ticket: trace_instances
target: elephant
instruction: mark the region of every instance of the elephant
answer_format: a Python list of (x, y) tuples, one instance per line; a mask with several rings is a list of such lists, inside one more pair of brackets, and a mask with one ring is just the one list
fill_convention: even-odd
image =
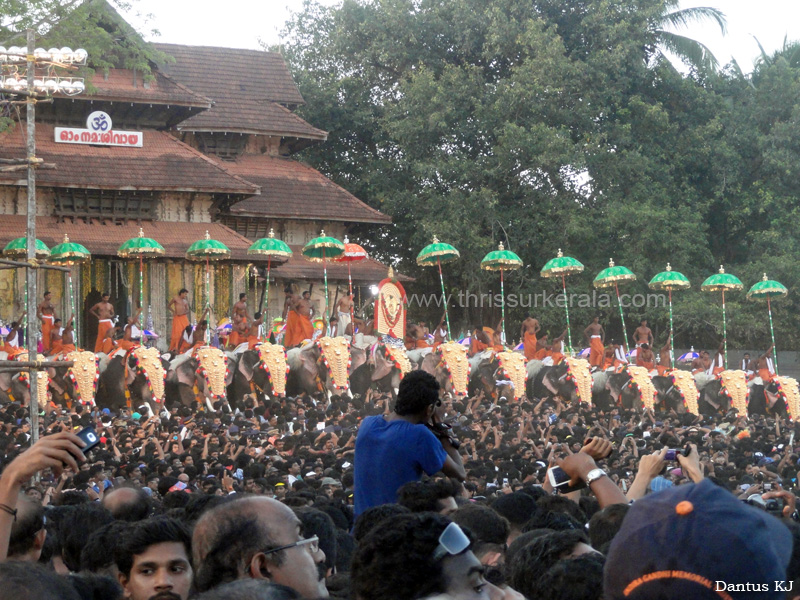
[(351, 347), (345, 338), (338, 338), (323, 337), (301, 348), (292, 348), (287, 354), (290, 370), (287, 382), (287, 394), (292, 397), (301, 394), (311, 395), (323, 391), (329, 394), (338, 394), (350, 388), (349, 375), (367, 359), (363, 350)]
[(564, 362), (557, 365), (542, 368), (542, 383), (552, 396), (560, 396), (569, 404), (578, 405), (579, 399), (576, 387), (572, 382), (567, 380), (568, 367)]
[(83, 352), (73, 352), (67, 355), (65, 360), (74, 362), (73, 367), (51, 367), (47, 369), (50, 379), (50, 390), (54, 399), (63, 399), (69, 408), (76, 402), (83, 402), (95, 405), (95, 384), (99, 377), (100, 371), (99, 359), (96, 355), (88, 351)]
[(0, 404), (4, 405), (11, 402), (18, 402), (26, 406), (30, 398), (30, 393), (29, 388), (26, 383), (19, 378), (20, 372), (5, 371), (0, 373)]
[(130, 398), (130, 405), (134, 408), (145, 405), (152, 414), (157, 414), (163, 409), (165, 398), (165, 375), (169, 365), (159, 354), (156, 348), (146, 349), (139, 346), (124, 354), (119, 353), (111, 358), (99, 378), (96, 400), (97, 406), (117, 411), (129, 404), (127, 394)]
[(656, 375), (651, 378), (656, 391), (655, 406), (663, 406), (663, 410), (666, 412), (673, 410), (678, 414), (685, 413), (687, 410), (680, 392), (672, 382), (669, 377)]
[(232, 380), (227, 389), (227, 397), (234, 406), (238, 405), (245, 395), (255, 393), (258, 399), (282, 397), (286, 396), (287, 368), (286, 352), (282, 346), (265, 343), (254, 349), (246, 351), (235, 356), (229, 364), (229, 369), (233, 374)]
[(526, 385), (528, 372), (526, 362), (522, 354), (514, 352), (501, 352), (487, 351), (474, 356), (470, 361), (470, 395), (474, 395), (481, 389), (487, 398), (496, 398), (504, 397), (516, 400), (526, 395)]
[(750, 388), (750, 392), (748, 406), (748, 414), (751, 415), (757, 414), (762, 415), (778, 415), (782, 418), (789, 417), (785, 400), (780, 396), (778, 386), (773, 382), (765, 386), (762, 384), (753, 384)]
[(441, 388), (447, 393), (457, 396), (465, 396), (468, 392), (470, 365), (467, 358), (465, 347), (455, 342), (448, 342), (441, 345), (433, 352), (425, 356), (420, 364), (420, 369), (434, 375)]
[(370, 349), (370, 356), (359, 366), (351, 370), (350, 381), (350, 388), (354, 397), (364, 395), (369, 388), (375, 386), (379, 391), (391, 393), (395, 398), (401, 380), (405, 374), (417, 368), (416, 364), (410, 361), (404, 348), (389, 346), (382, 343), (378, 343)]
[(703, 387), (699, 389), (700, 393), (698, 401), (698, 409), (701, 414), (707, 416), (716, 414), (720, 412), (727, 413), (731, 407), (731, 399), (727, 394), (723, 393), (722, 384), (718, 379), (710, 379)]
[(240, 357), (231, 353), (225, 353), (220, 349), (209, 346), (197, 347), (191, 354), (182, 354), (168, 364), (167, 383), (167, 396), (170, 403), (177, 402), (184, 406), (191, 407), (197, 402), (202, 404), (203, 400), (209, 411), (218, 410), (214, 403), (219, 402), (222, 409), (230, 412), (231, 408), (228, 399), (227, 391), (233, 381)]

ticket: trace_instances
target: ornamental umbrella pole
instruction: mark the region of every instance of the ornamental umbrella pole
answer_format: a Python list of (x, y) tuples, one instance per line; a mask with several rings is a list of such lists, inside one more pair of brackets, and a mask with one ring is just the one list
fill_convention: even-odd
[(671, 265), (668, 263), (665, 271), (659, 273), (652, 278), (648, 285), (649, 289), (660, 290), (667, 290), (669, 299), (670, 344), (670, 354), (671, 368), (674, 369), (674, 340), (673, 317), (672, 290), (681, 290), (690, 288), (690, 281), (681, 273), (676, 271), (672, 271)]
[[(209, 232), (207, 230), (203, 239), (194, 242), (189, 248), (186, 253), (187, 260), (200, 260), (205, 259), (206, 266), (205, 277), (205, 301), (204, 311), (208, 310), (211, 315), (210, 288), (210, 259), (219, 260), (230, 256), (231, 252), (229, 248), (221, 242), (210, 238)], [(205, 335), (205, 342), (207, 346), (210, 342), (210, 328), (206, 326)]]
[(325, 305), (325, 316), (326, 324), (329, 324), (328, 301), (327, 264), (327, 260), (333, 259), (344, 253), (345, 249), (344, 243), (335, 238), (326, 235), (322, 229), (320, 236), (309, 241), (304, 247), (302, 251), (305, 258), (313, 262), (323, 262)]
[(556, 257), (547, 262), (541, 271), (540, 275), (547, 278), (560, 276), (562, 280), (562, 288), (565, 299), (565, 308), (568, 338), (568, 354), (572, 355), (573, 351), (571, 336), (571, 329), (569, 317), (569, 305), (566, 290), (566, 276), (572, 274), (582, 272), (585, 266), (574, 258), (563, 255), (561, 249), (559, 249)]
[[(2, 255), (12, 260), (23, 261), (27, 261), (27, 237), (23, 236), (15, 239), (8, 243), (2, 251)], [(50, 250), (41, 240), (35, 239), (35, 258), (41, 260), (46, 259), (50, 254)], [(24, 303), (25, 309), (23, 318), (22, 331), (25, 331), (27, 336), (28, 310), (28, 287), (27, 283), (28, 279), (26, 276), (24, 291)]]
[[(91, 254), (86, 247), (78, 243), (70, 242), (68, 235), (65, 234), (63, 242), (52, 249), (49, 260), (50, 262), (70, 267), (87, 262), (91, 258)], [(71, 313), (74, 319), (75, 344), (78, 345), (80, 340), (79, 323), (80, 319), (74, 318), (76, 314), (76, 306), (73, 288), (72, 272), (71, 268), (67, 273), (68, 289)]]
[(448, 338), (452, 339), (447, 298), (445, 290), (441, 265), (457, 260), (460, 256), (459, 252), (456, 248), (449, 244), (439, 242), (438, 238), (434, 235), (432, 243), (425, 247), (417, 256), (417, 264), (420, 266), (437, 266), (439, 274), (441, 288), (445, 312), (445, 317), (447, 328)]
[(701, 291), (712, 292), (720, 291), (722, 300), (723, 330), (724, 360), (724, 366), (726, 370), (728, 365), (727, 354), (727, 338), (726, 315), (725, 290), (741, 290), (743, 286), (742, 282), (734, 275), (725, 273), (724, 267), (720, 266), (719, 272), (706, 279), (701, 286)]
[(501, 340), (504, 345), (506, 340), (505, 331), (505, 305), (504, 282), (504, 270), (516, 270), (522, 267), (523, 263), (519, 256), (509, 250), (505, 250), (501, 241), (497, 251), (490, 252), (481, 262), (481, 268), (485, 270), (500, 270), (501, 298), (502, 299), (501, 306)]
[(617, 298), (622, 327), (624, 348), (627, 355), (629, 347), (623, 311), (621, 304), (620, 295), (618, 285), (620, 281), (636, 281), (636, 276), (630, 270), (623, 266), (616, 266), (611, 258), (609, 262), (609, 267), (601, 271), (596, 277), (593, 282), (594, 288), (604, 288), (614, 286)]
[(775, 369), (775, 374), (778, 375), (778, 361), (777, 350), (775, 347), (775, 339), (772, 314), (771, 309), (771, 297), (779, 298), (784, 297), (788, 294), (788, 289), (782, 284), (776, 281), (768, 279), (766, 274), (764, 274), (762, 280), (751, 287), (747, 294), (747, 300), (766, 299), (767, 303), (770, 329)]
[(268, 237), (257, 240), (248, 250), (248, 255), (267, 256), (267, 275), (265, 283), (265, 288), (264, 299), (262, 309), (262, 321), (265, 325), (268, 321), (267, 315), (268, 307), (268, 298), (271, 267), (273, 262), (281, 264), (289, 260), (293, 253), (287, 244), (282, 240), (275, 238), (274, 231), (271, 227)]
[(345, 249), (344, 253), (337, 258), (335, 262), (347, 262), (348, 270), (349, 296), (351, 297), (350, 306), (350, 319), (353, 329), (353, 335), (355, 335), (354, 314), (354, 303), (352, 300), (353, 292), (351, 270), (351, 263), (366, 260), (368, 256), (364, 248), (359, 245), (354, 243), (350, 243), (346, 236), (344, 240)]
[(140, 301), (139, 306), (143, 311), (143, 259), (145, 255), (152, 256), (164, 254), (165, 250), (158, 242), (151, 238), (144, 237), (143, 229), (139, 228), (138, 236), (130, 239), (123, 243), (117, 252), (118, 256), (125, 258), (138, 257), (139, 261), (139, 290)]

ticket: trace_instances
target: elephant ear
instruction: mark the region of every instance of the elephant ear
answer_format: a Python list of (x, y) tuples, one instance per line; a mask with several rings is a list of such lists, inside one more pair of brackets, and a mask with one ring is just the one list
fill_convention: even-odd
[(390, 361), (384, 356), (383, 351), (379, 349), (374, 355), (375, 367), (371, 377), (372, 381), (378, 381), (391, 374), (393, 369), (395, 367), (394, 363)]
[(436, 367), (439, 361), (440, 360), (438, 356), (432, 353), (425, 356), (420, 364), (419, 369), (434, 375), (436, 374)]
[(357, 348), (352, 346), (350, 350), (351, 354), (351, 365), (350, 370), (351, 374), (354, 371), (360, 366), (365, 363), (367, 359), (366, 352), (364, 349)]
[[(255, 371), (255, 366), (258, 364), (259, 360), (258, 352), (254, 350), (249, 350), (240, 355), (236, 369), (244, 376), (248, 383), (252, 381)], [(234, 372), (232, 368), (230, 372)]]
[(137, 374), (135, 358), (133, 356), (129, 356), (128, 361), (127, 376), (125, 376), (125, 381), (126, 385), (130, 386), (135, 379)]
[(318, 357), (314, 355), (313, 351), (303, 350), (300, 354), (300, 360), (302, 365), (305, 370), (309, 371), (312, 375), (317, 375), (318, 371), (317, 366), (317, 361)]

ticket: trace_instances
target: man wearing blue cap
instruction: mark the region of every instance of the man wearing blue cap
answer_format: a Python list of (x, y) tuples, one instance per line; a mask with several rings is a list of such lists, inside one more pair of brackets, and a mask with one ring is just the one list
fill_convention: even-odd
[(786, 570), (792, 554), (792, 536), (788, 529), (779, 519), (764, 511), (740, 502), (730, 492), (707, 479), (699, 483), (678, 486), (647, 496), (632, 505), (610, 547), (604, 571), (604, 591), (606, 600), (658, 600), (710, 599), (723, 600), (784, 598), (792, 582), (786, 582)]

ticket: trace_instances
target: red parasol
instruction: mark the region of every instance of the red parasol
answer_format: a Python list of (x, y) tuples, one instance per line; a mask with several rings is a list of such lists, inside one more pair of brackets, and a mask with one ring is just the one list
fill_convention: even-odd
[[(353, 296), (352, 285), (352, 281), (350, 263), (366, 260), (368, 257), (367, 253), (362, 246), (354, 243), (350, 243), (346, 236), (344, 240), (345, 249), (344, 253), (338, 256), (334, 262), (346, 262), (348, 265), (349, 296)], [(353, 336), (356, 332), (354, 321), (354, 308), (351, 298), (350, 309), (350, 321), (353, 326)]]

